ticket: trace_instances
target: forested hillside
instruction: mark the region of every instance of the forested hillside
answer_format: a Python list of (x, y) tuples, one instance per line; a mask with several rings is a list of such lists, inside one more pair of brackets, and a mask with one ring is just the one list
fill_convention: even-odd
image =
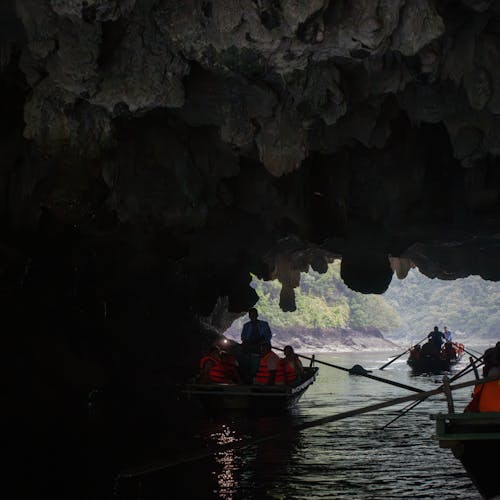
[(374, 295), (364, 295), (353, 291), (346, 287), (340, 277), (340, 265), (338, 261), (329, 266), (327, 273), (322, 274), (312, 271), (302, 274), (300, 288), (296, 290), (296, 298), (297, 310), (291, 313), (282, 311), (279, 307), (279, 294), (282, 286), (276, 281), (268, 282), (254, 281), (255, 287), (260, 298), (257, 306), (261, 315), (269, 319), (274, 326), (313, 328), (350, 328), (354, 329), (371, 328), (377, 328), (383, 332), (397, 329), (401, 323), (397, 314), (389, 303), (382, 296)]
[[(345, 286), (340, 276), (340, 261), (330, 264), (327, 273), (321, 274), (311, 271), (302, 275), (300, 286), (296, 291), (297, 311), (284, 313), (279, 307), (279, 297), (281, 286), (277, 281), (265, 282), (254, 279), (253, 284), (260, 298), (256, 306), (261, 317), (269, 322), (273, 330), (305, 342), (313, 343), (314, 338), (321, 337), (321, 343), (327, 343), (329, 336), (332, 341), (359, 333), (365, 335), (376, 335), (378, 331), (385, 337), (400, 343), (420, 339), (436, 325), (441, 328), (445, 325), (464, 340), (471, 337), (500, 338), (500, 283), (485, 281), (478, 277), (447, 281), (427, 278), (414, 268), (403, 281), (394, 277), (388, 291), (382, 295), (364, 295), (353, 291)], [(247, 317), (238, 319), (228, 333), (237, 339), (243, 322), (247, 321)]]
[(402, 325), (402, 333), (408, 333), (414, 337), (431, 330), (434, 325), (442, 327), (446, 325), (452, 331), (456, 331), (465, 337), (500, 338), (500, 283), (487, 281), (476, 276), (450, 281), (427, 278), (416, 270), (412, 270), (404, 280), (394, 278), (388, 290), (382, 297), (397, 311)]
[[(260, 298), (256, 306), (259, 311), (259, 316), (269, 322), (278, 342), (287, 343), (302, 349), (319, 347), (338, 350), (365, 349), (389, 349), (397, 347), (383, 338), (382, 332), (393, 331), (401, 326), (400, 319), (390, 304), (382, 296), (358, 294), (346, 287), (340, 277), (340, 266), (337, 261), (329, 267), (327, 273), (321, 274), (311, 271), (302, 275), (300, 288), (296, 289), (296, 298), (297, 310), (293, 312), (283, 312), (278, 305), (281, 286), (277, 281), (265, 282), (254, 279), (253, 284)], [(242, 324), (249, 319), (245, 317), (235, 322), (225, 335), (239, 340)]]

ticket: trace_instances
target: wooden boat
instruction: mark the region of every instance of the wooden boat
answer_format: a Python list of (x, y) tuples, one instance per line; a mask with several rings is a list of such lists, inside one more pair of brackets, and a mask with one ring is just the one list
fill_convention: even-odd
[(486, 499), (497, 498), (500, 494), (500, 482), (498, 478), (498, 462), (496, 458), (500, 447), (500, 413), (486, 413), (455, 413), (432, 415), (436, 422), (436, 433), (433, 437), (438, 440), (441, 448), (450, 448), (456, 458), (460, 460), (464, 468), (481, 495)]
[(407, 363), (412, 368), (413, 372), (418, 374), (425, 373), (430, 373), (437, 374), (448, 371), (462, 359), (464, 351), (464, 347), (463, 344), (457, 344), (454, 348), (454, 357), (450, 358), (445, 358), (443, 350), (440, 357), (430, 356), (422, 356), (417, 359), (413, 357), (411, 351)]
[(195, 397), (199, 399), (205, 408), (212, 411), (231, 410), (257, 411), (266, 413), (285, 410), (295, 405), (308, 388), (314, 383), (319, 369), (314, 366), (304, 367), (304, 378), (300, 384), (294, 386), (280, 385), (265, 386), (261, 385), (211, 384), (192, 383), (184, 385), (181, 391), (188, 397)]
[(439, 358), (427, 357), (423, 357), (417, 360), (408, 358), (407, 364), (411, 367), (414, 372), (419, 373), (440, 373), (446, 371), (450, 371), (452, 365), (451, 361)]

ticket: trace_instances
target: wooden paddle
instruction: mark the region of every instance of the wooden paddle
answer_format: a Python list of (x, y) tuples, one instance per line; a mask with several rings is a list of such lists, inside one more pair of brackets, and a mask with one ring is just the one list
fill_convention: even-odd
[[(205, 450), (172, 460), (159, 462), (140, 466), (128, 469), (121, 472), (117, 475), (116, 480), (139, 477), (147, 474), (161, 471), (175, 466), (193, 462), (204, 459), (224, 451), (241, 449), (250, 446), (275, 439), (279, 437), (285, 437), (292, 431), (300, 431), (333, 422), (385, 408), (414, 400), (422, 400), (427, 398), (444, 392), (444, 387), (440, 386), (439, 388), (432, 390), (392, 399), (360, 408), (316, 419), (303, 423), (295, 425), (281, 432), (249, 440), (223, 444), (212, 450)], [(451, 391), (495, 380), (500, 380), (500, 377), (495, 377), (465, 382), (458, 384), (448, 386)]]
[(384, 368), (388, 366), (393, 362), (401, 357), (410, 351), (414, 346), (419, 344), (428, 338), (427, 336), (415, 344), (413, 345), (405, 351), (391, 360), (387, 363), (380, 367), (379, 370), (383, 370)]
[[(392, 385), (409, 390), (415, 392), (421, 393), (423, 390), (397, 382), (379, 377), (372, 375), (360, 365), (354, 365), (351, 369), (347, 368), (330, 363), (306, 356), (297, 354), (301, 358), (308, 360), (313, 361), (320, 364), (331, 367), (341, 370), (349, 372), (350, 374), (363, 376), (381, 382)], [(284, 349), (274, 346), (272, 348), (280, 351), (284, 351)]]

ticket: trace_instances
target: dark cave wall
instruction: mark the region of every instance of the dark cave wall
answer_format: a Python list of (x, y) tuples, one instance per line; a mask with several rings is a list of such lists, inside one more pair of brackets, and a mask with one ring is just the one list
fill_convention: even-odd
[(401, 278), (413, 264), (429, 276), (450, 279), (476, 274), (497, 281), (499, 272), (497, 245), (500, 178), (498, 173), (500, 1), (335, 1), (248, 1), (86, 0), (13, 0), (0, 5), (0, 288), (6, 319), (17, 325), (11, 364), (35, 400), (47, 407), (46, 394), (57, 408), (81, 410), (82, 401), (95, 386), (143, 387), (157, 380), (176, 381), (195, 372), (200, 349), (227, 323), (227, 313), (241, 313), (256, 302), (249, 274), (282, 282), (281, 307), (294, 310), (294, 288), (308, 266), (324, 271), (331, 258), (343, 256), (342, 275), (349, 287), (366, 292), (384, 292), (395, 273)]

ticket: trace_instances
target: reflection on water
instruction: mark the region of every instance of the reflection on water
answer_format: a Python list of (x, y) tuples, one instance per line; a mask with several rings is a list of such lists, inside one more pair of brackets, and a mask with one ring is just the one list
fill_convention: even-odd
[[(434, 422), (428, 417), (432, 413), (447, 412), (445, 396), (436, 396), (415, 406), (410, 412), (384, 429), (385, 425), (409, 405), (404, 404), (306, 430), (301, 433), (293, 432), (293, 426), (302, 422), (407, 395), (406, 390), (323, 366), (316, 381), (290, 415), (270, 417), (222, 416), (202, 416), (189, 423), (191, 434), (185, 441), (185, 448), (194, 452), (286, 430), (290, 431), (287, 437), (258, 443), (245, 448), (237, 448), (218, 452), (207, 458), (156, 472), (141, 479), (141, 491), (134, 498), (148, 499), (183, 498), (259, 499), (322, 498), (345, 499), (423, 498), (475, 500), (480, 498), (460, 464), (448, 449), (440, 449), (438, 443), (432, 439)], [(319, 359), (347, 367), (357, 364), (372, 370), (375, 375), (427, 390), (436, 388), (442, 381), (441, 375), (413, 377), (403, 357), (382, 371), (377, 370), (391, 357), (391, 353), (345, 353), (318, 355)], [(464, 389), (454, 393), (457, 411), (461, 411), (469, 399), (471, 390)], [(454, 372), (466, 366), (464, 359)], [(468, 375), (461, 382), (474, 376)]]
[[(240, 471), (241, 463), (239, 457), (234, 449), (224, 450), (226, 451), (217, 452), (214, 456), (216, 463), (220, 466), (221, 470), (216, 472), (217, 478), (217, 490), (222, 498), (231, 498), (236, 494), (238, 486), (238, 481), (236, 475)], [(230, 425), (221, 424), (219, 429), (215, 430), (208, 435), (209, 440), (214, 442), (218, 446), (239, 442), (237, 430)]]

